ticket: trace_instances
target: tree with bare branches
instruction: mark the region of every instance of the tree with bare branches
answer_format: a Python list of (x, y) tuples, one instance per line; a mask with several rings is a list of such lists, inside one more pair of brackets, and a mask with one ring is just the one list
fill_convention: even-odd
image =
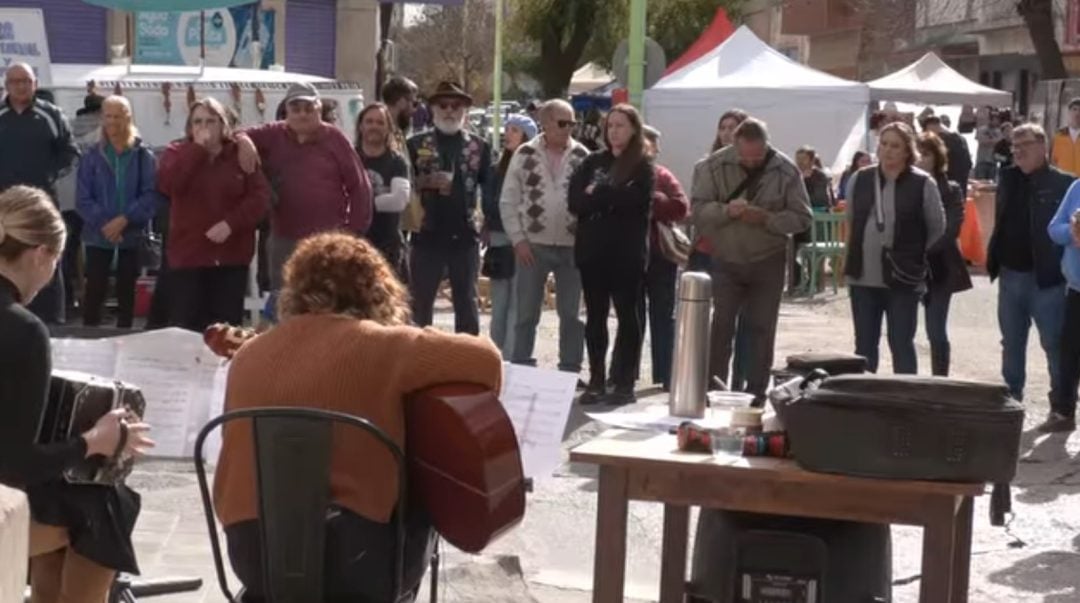
[(397, 43), (399, 49), (397, 70), (413, 79), (423, 91), (434, 89), (438, 82), (446, 80), (458, 82), (468, 92), (479, 100), (490, 97), (494, 52), (495, 17), (491, 2), (484, 0), (468, 0), (461, 6), (426, 6), (414, 24), (400, 32)]

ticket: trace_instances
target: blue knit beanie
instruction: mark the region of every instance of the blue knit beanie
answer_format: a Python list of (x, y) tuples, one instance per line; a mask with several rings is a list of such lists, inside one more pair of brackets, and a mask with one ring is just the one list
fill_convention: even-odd
[(530, 140), (537, 135), (538, 129), (535, 121), (526, 115), (520, 114), (514, 114), (509, 116), (506, 123), (506, 127), (516, 127), (524, 133), (526, 141)]

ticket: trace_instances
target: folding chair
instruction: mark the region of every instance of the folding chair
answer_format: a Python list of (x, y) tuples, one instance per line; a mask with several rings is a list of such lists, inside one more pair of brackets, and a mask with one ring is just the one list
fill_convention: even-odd
[[(396, 460), (399, 486), (395, 515), (392, 521), (396, 537), (393, 562), (392, 602), (400, 601), (410, 594), (401, 592), (404, 585), (405, 521), (407, 502), (407, 469), (403, 452), (381, 429), (363, 418), (319, 409), (286, 407), (246, 409), (230, 412), (211, 420), (200, 431), (195, 444), (194, 459), (220, 589), (230, 603), (243, 602), (243, 591), (233, 596), (227, 581), (203, 455), (206, 438), (212, 431), (230, 422), (242, 419), (250, 420), (254, 444), (256, 485), (259, 502), (259, 525), (263, 546), (262, 556), (265, 599), (271, 603), (315, 603), (324, 600), (325, 586), (324, 581), (326, 526), (326, 515), (330, 502), (330, 467), (333, 425), (340, 424), (364, 431), (388, 449)], [(432, 602), (436, 600), (437, 552), (432, 561)]]

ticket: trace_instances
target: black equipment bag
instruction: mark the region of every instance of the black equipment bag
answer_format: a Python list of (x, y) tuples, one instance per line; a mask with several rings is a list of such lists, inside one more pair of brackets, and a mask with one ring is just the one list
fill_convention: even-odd
[(786, 358), (786, 368), (772, 371), (779, 380), (785, 380), (795, 377), (806, 377), (815, 370), (823, 370), (831, 376), (866, 373), (868, 369), (868, 361), (864, 357), (850, 354), (823, 352), (813, 352), (791, 355)]
[[(127, 410), (129, 422), (138, 422), (144, 414), (146, 403), (139, 389), (131, 385), (73, 371), (54, 370), (51, 376), (48, 401), (42, 417), (38, 433), (38, 442), (44, 444), (62, 442), (78, 436), (92, 428), (100, 417), (115, 409), (122, 408)], [(121, 484), (133, 468), (134, 459), (94, 456), (64, 471), (64, 479), (70, 484), (88, 484), (112, 486)]]
[(813, 471), (877, 478), (1008, 484), (1016, 474), (1024, 415), (1023, 405), (1011, 398), (1005, 386), (928, 377), (853, 375), (824, 378), (819, 374), (805, 381), (797, 394), (784, 385), (772, 397), (789, 435), (793, 455), (800, 466)]
[(702, 509), (698, 525), (689, 587), (690, 601), (707, 601), (711, 603), (886, 603), (891, 600), (892, 563), (890, 530), (888, 525)]

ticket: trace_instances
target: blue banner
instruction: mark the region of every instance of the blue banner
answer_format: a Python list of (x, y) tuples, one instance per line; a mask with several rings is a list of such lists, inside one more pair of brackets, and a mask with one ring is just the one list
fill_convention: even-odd
[(259, 32), (258, 46), (254, 44), (253, 28), (256, 10), (254, 4), (237, 7), (209, 10), (202, 12), (140, 12), (136, 14), (134, 62), (138, 64), (198, 65), (203, 43), (205, 44), (206, 65), (266, 69), (275, 62), (276, 12), (267, 10), (258, 10)]

